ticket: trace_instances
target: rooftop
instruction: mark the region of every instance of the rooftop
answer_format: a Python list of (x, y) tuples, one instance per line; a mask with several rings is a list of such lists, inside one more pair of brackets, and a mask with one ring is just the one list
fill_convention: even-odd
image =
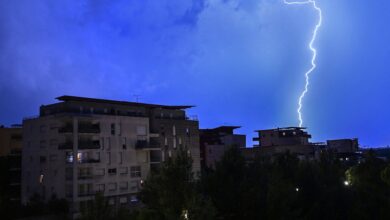
[(100, 103), (107, 104), (111, 104), (129, 106), (136, 106), (143, 107), (156, 108), (171, 109), (175, 110), (175, 109), (179, 110), (180, 109), (186, 109), (191, 108), (196, 106), (188, 105), (182, 105), (176, 106), (172, 105), (167, 105), (151, 104), (135, 102), (122, 101), (112, 100), (103, 99), (91, 98), (84, 97), (72, 96), (65, 95), (56, 98), (57, 100), (65, 102), (71, 101), (80, 102)]
[(303, 130), (301, 131), (308, 129), (305, 127), (284, 127), (280, 128), (268, 129), (259, 130), (255, 130), (255, 132), (268, 131), (282, 131), (297, 130)]

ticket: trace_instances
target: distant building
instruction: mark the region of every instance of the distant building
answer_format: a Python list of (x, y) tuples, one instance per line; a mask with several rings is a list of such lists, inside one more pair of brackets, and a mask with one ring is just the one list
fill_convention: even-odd
[(7, 169), (8, 175), (2, 174), (3, 176), (7, 176), (6, 184), (8, 188), (7, 191), (11, 194), (9, 194), (11, 202), (15, 202), (15, 204), (20, 204), (21, 179), (21, 159), (22, 137), (22, 129), (20, 125), (13, 125), (12, 127), (8, 127), (0, 126), (0, 159), (6, 163), (2, 163), (7, 166), (8, 171)]
[(334, 150), (337, 153), (341, 153), (339, 154), (346, 153), (354, 153), (359, 150), (359, 146), (358, 139), (356, 138), (352, 139), (346, 139), (328, 140), (327, 142), (327, 146), (330, 150)]
[(209, 167), (214, 167), (215, 163), (219, 161), (227, 149), (231, 148), (229, 147), (245, 148), (246, 144), (246, 136), (241, 134), (234, 134), (234, 130), (240, 128), (239, 126), (222, 126), (211, 129), (200, 129), (200, 146), (201, 164), (202, 168)]
[(281, 128), (261, 130), (257, 130), (258, 137), (253, 138), (254, 141), (258, 141), (258, 145), (255, 145), (253, 148), (243, 149), (243, 155), (247, 157), (253, 157), (254, 155), (271, 156), (282, 153), (289, 152), (297, 155), (300, 159), (310, 158), (314, 156), (315, 149), (317, 148), (317, 144), (310, 143), (309, 140), (312, 136), (306, 132), (305, 128), (297, 127), (287, 127), (285, 128)]
[(335, 153), (340, 160), (353, 161), (357, 161), (360, 156), (357, 152), (359, 149), (358, 139), (348, 139), (328, 140), (327, 143), (314, 143), (310, 142), (311, 135), (304, 130), (307, 128), (295, 127), (288, 127), (282, 128), (261, 130), (257, 130), (259, 136), (252, 139), (258, 141), (258, 145), (256, 145), (252, 148), (246, 148), (241, 150), (244, 157), (248, 160), (253, 160), (256, 156), (271, 157), (278, 154), (289, 152), (298, 156), (299, 159), (318, 159), (321, 153), (325, 151)]
[(193, 106), (171, 106), (88, 98), (69, 96), (62, 96), (57, 98), (60, 102), (54, 104), (41, 106), (39, 117), (24, 119), (23, 124), (22, 189), (22, 202), (26, 204), (33, 195), (38, 195), (46, 201), (55, 195), (59, 198), (64, 198), (69, 201), (73, 213), (77, 213), (81, 207), (94, 198), (96, 192), (101, 192), (108, 200), (110, 205), (131, 205), (137, 201), (137, 195), (143, 181), (151, 170), (159, 170), (160, 162), (174, 155), (178, 148), (184, 148), (193, 159), (193, 172), (200, 172), (199, 145), (199, 125), (197, 120), (187, 117), (185, 110)]

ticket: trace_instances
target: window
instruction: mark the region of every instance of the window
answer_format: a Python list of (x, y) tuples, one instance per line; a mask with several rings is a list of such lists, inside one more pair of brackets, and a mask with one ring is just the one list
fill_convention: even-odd
[(146, 128), (146, 126), (142, 125), (138, 126), (137, 125), (136, 131), (138, 136), (140, 136), (147, 135)]
[(52, 154), (54, 155), (50, 155), (50, 157), (49, 157), (51, 162), (57, 161), (58, 157), (59, 156)]
[(55, 124), (50, 124), (50, 130), (54, 130), (58, 128), (59, 127)]
[(115, 191), (117, 188), (117, 184), (115, 183), (109, 183), (108, 186), (108, 190), (111, 191)]
[(66, 153), (66, 163), (73, 163), (74, 155), (73, 157), (73, 152), (69, 151), (67, 152)]
[(115, 135), (115, 125), (113, 122), (111, 125), (111, 134), (114, 135)]
[(41, 149), (45, 149), (46, 147), (46, 141), (45, 140), (41, 140), (40, 143), (40, 147)]
[(130, 190), (133, 191), (138, 191), (139, 187), (139, 181), (131, 181), (130, 184)]
[(57, 147), (58, 145), (58, 140), (56, 139), (51, 139), (50, 142), (50, 147), (53, 148)]
[(119, 152), (119, 164), (122, 164), (123, 160), (123, 152)]
[(111, 140), (108, 136), (106, 139), (106, 149), (109, 150), (111, 146)]
[(100, 145), (102, 151), (103, 149), (104, 151), (104, 140), (106, 139), (102, 138), (101, 139), (100, 143), (101, 147)]
[(128, 173), (128, 168), (126, 167), (120, 167), (119, 169), (119, 173), (122, 175), (124, 175)]
[(47, 130), (47, 126), (45, 125), (41, 125), (40, 127), (40, 131), (41, 133), (45, 133)]
[(104, 192), (105, 190), (105, 185), (103, 184), (97, 184), (96, 187), (96, 191), (99, 192)]
[(69, 167), (65, 169), (65, 179), (68, 180), (72, 180), (73, 178), (73, 168)]
[(141, 177), (141, 167), (139, 166), (132, 166), (131, 169), (131, 177)]
[(111, 164), (111, 154), (109, 151), (107, 154), (107, 160), (108, 164)]
[(190, 129), (188, 128), (186, 128), (186, 132), (187, 136), (190, 136)]
[(122, 140), (122, 149), (126, 150), (124, 149), (128, 148), (126, 146), (126, 137), (123, 137)]
[(66, 185), (65, 188), (65, 193), (66, 197), (70, 198), (71, 197), (73, 196), (73, 185)]
[(168, 145), (168, 141), (167, 137), (165, 137), (164, 142), (164, 146), (167, 147)]
[(104, 168), (100, 168), (95, 170), (95, 174), (98, 176), (104, 176), (105, 174), (105, 169)]
[(174, 136), (176, 136), (176, 129), (175, 125), (173, 125), (172, 130), (173, 137)]
[(127, 197), (120, 197), (119, 203), (120, 202), (122, 204), (126, 204), (127, 202)]
[(128, 188), (128, 183), (126, 182), (120, 182), (119, 184), (119, 188), (122, 190), (127, 190)]
[(115, 175), (117, 171), (116, 168), (110, 168), (112, 169), (108, 169), (108, 174), (113, 175)]
[(40, 156), (40, 163), (45, 163), (46, 161), (46, 157), (44, 156)]
[(177, 145), (176, 141), (176, 137), (174, 137), (173, 140), (173, 148), (176, 148), (177, 147), (176, 143)]

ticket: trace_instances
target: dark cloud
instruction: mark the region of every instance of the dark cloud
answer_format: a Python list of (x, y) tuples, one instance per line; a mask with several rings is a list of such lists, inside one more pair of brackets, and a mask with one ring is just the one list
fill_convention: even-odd
[[(304, 82), (303, 73), (309, 65), (311, 55), (307, 45), (317, 15), (310, 7), (290, 7), (277, 0), (190, 0), (183, 1), (161, 0), (118, 0), (87, 0), (59, 1), (3, 0), (0, 4), (0, 93), (0, 123), (10, 124), (19, 121), (23, 116), (36, 114), (39, 105), (53, 102), (54, 97), (65, 94), (129, 100), (134, 100), (134, 94), (141, 94), (141, 101), (171, 104), (195, 104), (199, 106), (191, 112), (199, 114), (202, 126), (216, 126), (224, 123), (244, 125), (243, 133), (251, 134), (256, 129), (297, 124), (296, 102)], [(304, 118), (314, 135), (320, 139), (330, 136), (362, 136), (365, 143), (380, 144), (390, 140), (383, 134), (370, 132), (375, 139), (368, 138), (363, 129), (357, 129), (367, 124), (373, 129), (377, 126), (387, 131), (384, 121), (389, 120), (384, 111), (389, 105), (373, 101), (372, 96), (384, 100), (389, 94), (383, 91), (390, 79), (385, 74), (389, 48), (380, 43), (389, 38), (389, 31), (384, 28), (389, 4), (371, 3), (369, 8), (351, 1), (319, 1), (326, 17), (316, 45), (319, 50), (318, 68), (313, 76), (309, 94), (305, 100)], [(364, 103), (374, 106), (380, 117), (373, 114)], [(339, 123), (348, 124), (353, 123), (353, 128), (340, 127)], [(366, 73), (374, 74), (375, 78), (368, 78)], [(364, 78), (369, 84), (357, 80)], [(370, 63), (374, 63), (376, 68), (371, 68)]]

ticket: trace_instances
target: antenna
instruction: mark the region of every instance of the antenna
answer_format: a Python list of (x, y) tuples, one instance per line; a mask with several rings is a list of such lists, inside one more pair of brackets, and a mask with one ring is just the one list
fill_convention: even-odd
[(142, 96), (138, 94), (133, 94), (134, 98), (135, 98), (136, 102), (139, 102), (139, 98)]

